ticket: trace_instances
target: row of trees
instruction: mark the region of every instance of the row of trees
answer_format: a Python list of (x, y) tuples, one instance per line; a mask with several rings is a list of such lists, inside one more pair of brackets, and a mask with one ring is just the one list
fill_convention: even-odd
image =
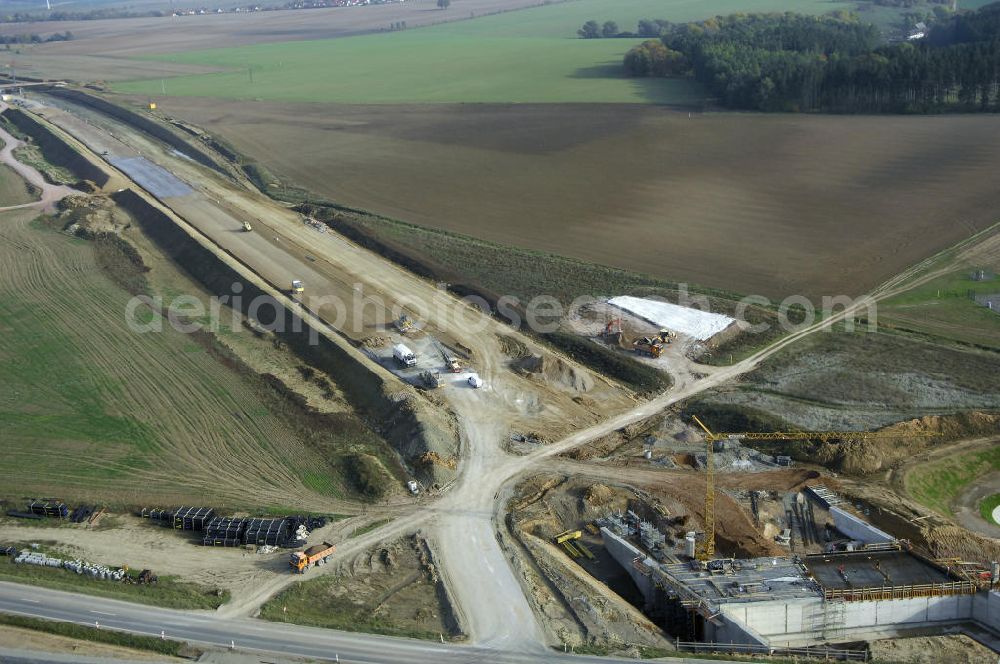
[(608, 38), (618, 37), (620, 33), (618, 26), (614, 21), (606, 21), (602, 26), (598, 22), (593, 20), (589, 20), (576, 32), (580, 37), (585, 39)]
[(73, 35), (69, 30), (62, 33), (54, 33), (46, 37), (43, 37), (37, 33), (13, 35), (0, 35), (0, 44), (34, 44), (50, 42), (68, 41), (73, 39)]
[(927, 41), (881, 45), (877, 30), (851, 16), (810, 17), (792, 14), (733, 15), (690, 24), (665, 26), (660, 42), (664, 49), (647, 42), (630, 50), (623, 60), (628, 73), (638, 76), (692, 76), (708, 88), (723, 105), (734, 108), (769, 111), (922, 112), (945, 110), (1000, 110), (1000, 4), (959, 16), (931, 33)]
[(583, 39), (612, 38), (659, 37), (667, 27), (672, 25), (669, 21), (645, 19), (638, 22), (637, 30), (633, 32), (620, 30), (616, 22), (612, 21), (606, 21), (601, 24), (594, 20), (587, 21), (576, 33)]

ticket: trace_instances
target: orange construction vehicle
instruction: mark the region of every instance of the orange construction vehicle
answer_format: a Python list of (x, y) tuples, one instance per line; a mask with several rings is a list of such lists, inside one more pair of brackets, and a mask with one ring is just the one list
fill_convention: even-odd
[(662, 354), (663, 348), (662, 341), (658, 338), (644, 337), (633, 342), (633, 348), (636, 353), (648, 355), (650, 357), (657, 358)]
[(336, 550), (336, 545), (326, 542), (322, 542), (324, 543), (312, 546), (304, 550), (291, 553), (289, 563), (293, 570), (299, 573), (303, 573), (311, 566), (317, 565), (333, 554)]
[(606, 324), (603, 335), (607, 343), (616, 344), (621, 344), (624, 337), (621, 317), (612, 319)]

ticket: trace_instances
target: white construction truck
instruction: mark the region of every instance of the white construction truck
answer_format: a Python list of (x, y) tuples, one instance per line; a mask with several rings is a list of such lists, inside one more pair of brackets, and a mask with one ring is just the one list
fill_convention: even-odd
[(406, 346), (402, 344), (398, 344), (393, 347), (393, 357), (401, 367), (411, 367), (416, 365), (417, 361), (416, 355)]

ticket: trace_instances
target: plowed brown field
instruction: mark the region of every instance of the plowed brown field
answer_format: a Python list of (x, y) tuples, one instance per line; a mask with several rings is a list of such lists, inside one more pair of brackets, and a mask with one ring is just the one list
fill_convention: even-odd
[(468, 105), (368, 106), (262, 103), (172, 98), (162, 100), (163, 110), (217, 132), (281, 177), (334, 200), (418, 224), (702, 285), (767, 296), (860, 294), (908, 266), (994, 222), (1000, 198), (1000, 119), (992, 116), (901, 117), (772, 115), (673, 112), (662, 108), (622, 105)]

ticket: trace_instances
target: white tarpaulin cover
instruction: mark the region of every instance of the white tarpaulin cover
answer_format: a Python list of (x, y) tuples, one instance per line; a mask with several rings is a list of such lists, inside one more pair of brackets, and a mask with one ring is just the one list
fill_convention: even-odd
[(665, 302), (629, 296), (620, 296), (609, 299), (609, 304), (624, 310), (663, 328), (704, 341), (719, 333), (734, 323), (735, 319), (721, 314), (706, 312)]

